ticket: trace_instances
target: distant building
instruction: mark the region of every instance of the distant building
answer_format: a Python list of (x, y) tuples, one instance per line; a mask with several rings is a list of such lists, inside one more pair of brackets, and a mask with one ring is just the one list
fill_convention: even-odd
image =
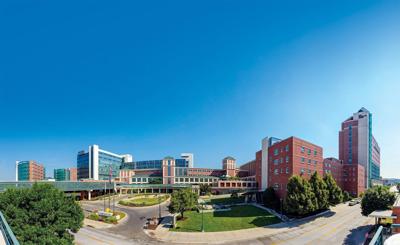
[[(380, 149), (378, 144), (372, 133), (372, 115), (366, 108), (362, 108), (343, 122), (339, 134), (339, 159), (342, 160), (345, 165), (355, 165), (359, 164), (363, 166), (365, 173), (364, 179), (365, 188), (368, 188), (374, 184), (380, 182)], [(357, 165), (356, 169), (360, 169)]]
[(44, 180), (45, 178), (45, 169), (43, 165), (35, 162), (36, 161), (29, 160), (31, 161), (16, 161), (16, 181), (35, 181)]
[(115, 178), (119, 176), (119, 170), (122, 163), (128, 162), (132, 162), (132, 156), (128, 154), (124, 155), (120, 155), (107, 151), (100, 149), (98, 145), (93, 145), (89, 147), (88, 152), (82, 151), (78, 152), (77, 159), (77, 171), (78, 179), (108, 180), (111, 174), (111, 178)]
[(194, 166), (194, 154), (192, 153), (181, 153), (181, 158), (186, 160), (187, 164), (187, 165), (189, 168), (193, 168)]
[(57, 181), (77, 181), (77, 168), (65, 168), (61, 169), (54, 169), (54, 179)]
[(323, 171), (324, 175), (330, 173), (335, 180), (338, 186), (342, 189), (343, 189), (343, 161), (340, 160), (336, 158), (330, 157), (329, 158), (325, 158), (323, 161)]
[(222, 161), (222, 169), (226, 171), (226, 176), (229, 177), (235, 177), (236, 175), (236, 159), (232, 157), (228, 156), (229, 157), (225, 157)]

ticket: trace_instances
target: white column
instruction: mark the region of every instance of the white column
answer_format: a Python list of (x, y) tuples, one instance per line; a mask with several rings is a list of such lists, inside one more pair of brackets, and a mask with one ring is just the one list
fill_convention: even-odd
[(264, 191), (268, 186), (268, 155), (269, 139), (270, 138), (266, 137), (262, 140), (262, 150), (261, 169), (261, 190)]
[(16, 176), (15, 174), (16, 178), (16, 181), (18, 181), (18, 176), (19, 178), (18, 173), (18, 166), (20, 161), (16, 161), (15, 169), (16, 171)]

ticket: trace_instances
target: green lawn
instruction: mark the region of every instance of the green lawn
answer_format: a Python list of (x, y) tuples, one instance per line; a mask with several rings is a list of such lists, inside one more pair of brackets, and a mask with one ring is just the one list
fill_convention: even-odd
[(205, 202), (208, 204), (232, 204), (243, 203), (245, 200), (244, 196), (241, 196), (237, 198), (227, 197), (223, 198), (219, 198), (205, 199)]
[(159, 202), (163, 202), (167, 200), (169, 196), (168, 195), (164, 195), (160, 197), (160, 199), (157, 197), (142, 197), (130, 199), (127, 199), (119, 201), (119, 204), (127, 206), (138, 207), (152, 206), (158, 204)]
[[(243, 206), (233, 206), (230, 211), (204, 213), (204, 228), (206, 232), (227, 231), (251, 228), (260, 227), (281, 222), (278, 218), (266, 211), (250, 205)], [(201, 226), (202, 214), (195, 211), (189, 211), (184, 213), (186, 219), (182, 221), (178, 221), (176, 228), (171, 229), (171, 231), (192, 232), (201, 232)]]

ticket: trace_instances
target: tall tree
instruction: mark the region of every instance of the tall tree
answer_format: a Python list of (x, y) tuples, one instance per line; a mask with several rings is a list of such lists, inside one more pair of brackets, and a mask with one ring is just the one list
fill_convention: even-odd
[(335, 205), (341, 203), (343, 200), (343, 195), (341, 190), (334, 179), (330, 173), (329, 173), (324, 176), (324, 179), (323, 179), (327, 187), (328, 193), (329, 191), (329, 196), (328, 200), (330, 205)]
[(268, 187), (263, 193), (263, 202), (266, 207), (274, 209), (278, 209), (280, 206), (280, 201), (278, 196), (275, 191), (273, 187)]
[(74, 237), (68, 231), (76, 232), (82, 227), (84, 216), (83, 212), (80, 206), (74, 201), (72, 197), (68, 197), (61, 191), (57, 189), (52, 185), (35, 183), (32, 188), (22, 189), (9, 189), (0, 195), (0, 209), (3, 213), (20, 243), (25, 244), (73, 244)]
[(318, 174), (316, 170), (312, 175), (309, 181), (310, 184), (313, 192), (315, 195), (315, 202), (316, 208), (317, 210), (329, 208), (329, 204), (328, 200), (329, 196), (329, 191), (327, 190), (327, 186), (323, 180)]
[(183, 189), (176, 191), (172, 192), (170, 204), (168, 207), (170, 212), (173, 213), (180, 213), (182, 218), (184, 217), (184, 212), (188, 210), (190, 210), (196, 207), (198, 199), (198, 195), (197, 194), (192, 192), (193, 191), (189, 188), (185, 189)]
[(291, 213), (301, 215), (307, 214), (316, 210), (315, 203), (315, 196), (310, 185), (307, 180), (304, 179), (299, 176), (292, 176), (289, 180), (287, 186), (287, 196), (285, 200), (285, 207), (288, 213)]
[(201, 195), (206, 195), (210, 194), (212, 189), (211, 186), (212, 185), (206, 184), (200, 184), (200, 187), (199, 185)]
[(395, 193), (391, 192), (390, 191), (388, 187), (384, 186), (374, 186), (366, 191), (363, 197), (361, 202), (362, 214), (366, 216), (376, 210), (383, 210), (390, 209), (390, 207), (395, 201)]

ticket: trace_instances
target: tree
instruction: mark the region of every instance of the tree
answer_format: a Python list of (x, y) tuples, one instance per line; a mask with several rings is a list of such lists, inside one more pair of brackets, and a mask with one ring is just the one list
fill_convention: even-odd
[(325, 184), (326, 184), (329, 195), (328, 201), (330, 205), (335, 205), (341, 203), (343, 200), (343, 196), (342, 192), (340, 188), (336, 183), (336, 182), (330, 173), (329, 173), (325, 175), (323, 181), (324, 179)]
[(231, 196), (231, 198), (239, 198), (239, 192), (237, 190), (233, 190), (235, 191), (232, 191)]
[(278, 196), (275, 191), (273, 187), (268, 187), (263, 193), (263, 202), (266, 207), (273, 209), (279, 209), (280, 203), (279, 197)]
[(351, 198), (350, 194), (346, 191), (344, 191), (343, 194), (343, 201), (347, 201), (351, 200)]
[(197, 194), (192, 192), (193, 191), (189, 188), (187, 189), (183, 189), (176, 191), (172, 192), (170, 204), (168, 207), (169, 208), (169, 212), (174, 213), (180, 213), (182, 219), (184, 216), (184, 212), (188, 210), (190, 210), (196, 207), (198, 199), (198, 195)]
[(200, 184), (200, 194), (202, 195), (206, 195), (211, 193), (211, 185), (205, 184)]
[(299, 215), (303, 215), (307, 214), (316, 210), (315, 203), (315, 196), (310, 185), (307, 180), (304, 179), (299, 176), (292, 176), (289, 180), (287, 186), (287, 196), (285, 202), (285, 207), (288, 213), (298, 214)]
[(327, 186), (323, 180), (318, 174), (316, 170), (312, 175), (309, 181), (310, 184), (313, 192), (315, 196), (315, 200), (314, 202), (317, 210), (325, 209), (329, 208), (329, 204), (328, 200), (329, 196), (329, 191), (327, 190)]
[(400, 183), (397, 183), (396, 187), (398, 192), (400, 192)]
[(385, 186), (374, 186), (366, 191), (362, 199), (361, 203), (362, 215), (367, 216), (371, 213), (376, 210), (383, 210), (390, 209), (390, 206), (394, 204), (395, 198), (395, 194), (392, 192), (390, 192), (389, 188)]
[(61, 191), (57, 189), (52, 185), (35, 183), (31, 188), (21, 189), (9, 189), (0, 195), (0, 209), (4, 214), (14, 233), (21, 244), (73, 244), (74, 237), (68, 231), (76, 232), (82, 227), (84, 216), (83, 212), (79, 204), (74, 201), (72, 197), (68, 197)]

